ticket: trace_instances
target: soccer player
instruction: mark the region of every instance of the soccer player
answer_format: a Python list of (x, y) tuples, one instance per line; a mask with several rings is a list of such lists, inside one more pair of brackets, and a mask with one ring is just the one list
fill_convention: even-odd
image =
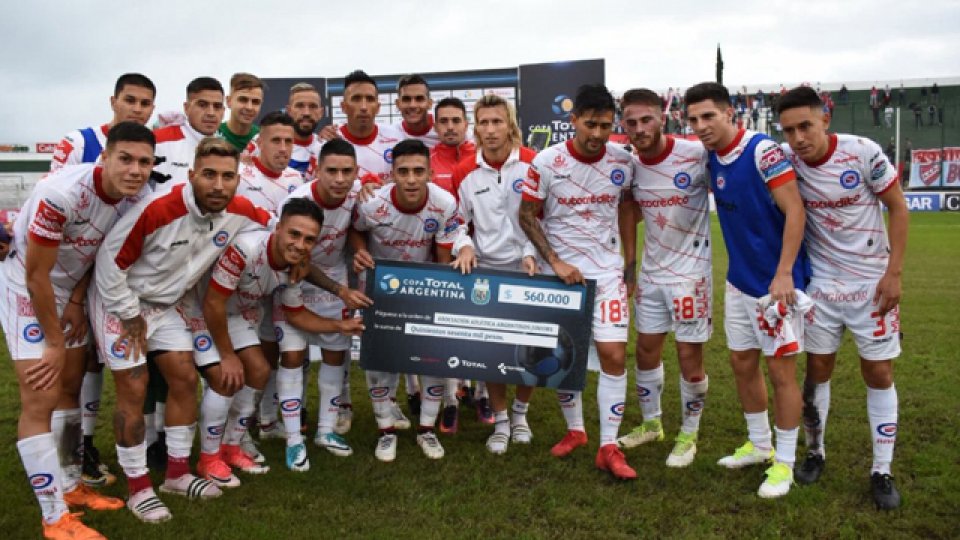
[[(688, 89), (685, 94), (688, 123), (709, 152), (710, 179), (729, 260), (725, 298), (725, 330), (738, 392), (748, 429), (749, 440), (732, 454), (717, 461), (720, 466), (735, 468), (773, 461), (757, 494), (765, 499), (787, 495), (793, 482), (793, 468), (802, 401), (796, 380), (794, 355), (802, 349), (802, 314), (795, 312), (788, 324), (797, 340), (791, 350), (781, 351), (774, 332), (767, 332), (757, 323), (763, 314), (759, 299), (769, 293), (771, 301), (791, 306), (797, 303), (795, 288), (804, 289), (809, 273), (809, 262), (802, 248), (804, 213), (794, 171), (780, 147), (765, 135), (737, 128), (732, 122), (734, 114), (727, 89), (716, 83), (701, 83)], [(760, 365), (761, 351), (766, 358), (769, 376), (774, 389), (774, 406), (776, 433), (776, 453), (772, 447), (767, 410), (767, 391)]]
[(192, 166), (196, 149), (201, 139), (216, 134), (224, 114), (224, 93), (222, 85), (215, 79), (208, 77), (199, 77), (190, 82), (186, 89), (186, 100), (183, 105), (187, 121), (184, 125), (172, 125), (154, 130), (157, 141), (156, 154), (160, 163), (154, 169), (164, 180), (160, 182), (151, 182), (156, 192), (165, 193), (177, 185), (186, 184), (189, 180), (189, 171)]
[(347, 75), (344, 80), (344, 94), (341, 103), (341, 110), (347, 117), (346, 123), (339, 128), (338, 134), (353, 145), (357, 154), (358, 176), (363, 182), (383, 185), (391, 181), (392, 147), (404, 138), (396, 129), (391, 126), (377, 124), (375, 120), (380, 108), (377, 82), (362, 70), (356, 70)]
[[(830, 119), (815, 91), (805, 86), (789, 90), (778, 102), (778, 111), (788, 145), (784, 147), (796, 170), (799, 190), (807, 213), (805, 241), (810, 258), (812, 279), (806, 291), (814, 303), (813, 316), (806, 326), (807, 371), (804, 386), (804, 432), (809, 455), (794, 471), (798, 483), (807, 484), (817, 481), (825, 466), (824, 434), (830, 403), (830, 381), (844, 328), (851, 330), (858, 348), (861, 374), (867, 387), (867, 409), (873, 448), (871, 491), (878, 509), (897, 509), (901, 499), (890, 470), (898, 425), (898, 401), (893, 379), (893, 360), (900, 355), (899, 310), (902, 270), (907, 238), (908, 212), (895, 170), (877, 143), (854, 135), (828, 133)], [(889, 240), (879, 202), (887, 206), (890, 226)]]
[(239, 151), (245, 150), (249, 142), (256, 136), (260, 129), (254, 122), (259, 114), (262, 106), (264, 94), (264, 84), (257, 76), (247, 73), (235, 73), (230, 80), (230, 93), (226, 98), (226, 103), (230, 110), (229, 118), (218, 126), (217, 135), (226, 140)]
[[(702, 144), (663, 134), (662, 102), (656, 93), (648, 89), (633, 89), (623, 94), (621, 123), (638, 155), (632, 196), (645, 223), (641, 271), (636, 274), (635, 235), (623, 237), (626, 266), (626, 279), (635, 290), (636, 360), (636, 388), (644, 423), (618, 440), (622, 448), (631, 448), (652, 441), (663, 441), (664, 434), (661, 418), (661, 394), (664, 383), (662, 352), (667, 333), (674, 332), (681, 375), (679, 383), (682, 425), (666, 464), (671, 467), (685, 467), (694, 460), (699, 426), (708, 386), (703, 359), (703, 344), (710, 339), (712, 327), (712, 274), (710, 245), (707, 154)], [(634, 234), (635, 225), (626, 228)]]
[[(509, 103), (499, 96), (486, 95), (474, 104), (475, 126), (475, 137), (480, 146), (480, 151), (464, 160), (454, 169), (452, 180), (454, 191), (458, 198), (466, 224), (472, 226), (477, 263), (480, 267), (516, 271), (523, 270), (532, 275), (536, 269), (533, 257), (523, 257), (523, 250), (526, 239), (518, 221), (522, 187), (535, 154), (533, 150), (521, 146), (522, 136), (516, 120), (516, 115)], [(487, 439), (486, 447), (492, 454), (506, 453), (509, 441), (528, 445), (533, 437), (526, 418), (533, 387), (518, 386), (512, 408), (512, 419), (507, 412), (506, 384), (486, 383), (494, 419), (494, 433)], [(449, 416), (456, 418), (456, 401), (445, 405), (441, 427), (446, 424)], [(438, 105), (438, 125), (445, 116)], [(446, 144), (445, 140), (435, 150)]]
[(121, 500), (97, 494), (80, 481), (80, 454), (83, 450), (79, 395), (88, 340), (88, 325), (84, 307), (93, 263), (104, 236), (116, 223), (120, 215), (149, 190), (144, 188), (153, 165), (154, 136), (149, 130), (136, 122), (120, 122), (109, 130), (100, 165), (86, 164), (61, 169), (37, 184), (15, 222), (13, 240), (16, 254), (5, 263), (7, 306), (3, 324), (7, 345), (18, 378), (22, 410), (19, 418), (17, 449), (42, 512), (44, 538), (104, 538), (78, 521), (79, 514), (70, 514), (67, 505), (87, 507), (94, 510), (114, 510), (124, 507)]
[[(608, 142), (614, 123), (616, 105), (610, 92), (603, 85), (586, 85), (578, 89), (570, 119), (576, 130), (574, 138), (547, 148), (534, 159), (528, 171), (519, 212), (521, 227), (547, 266), (567, 284), (585, 283), (586, 277), (597, 281), (593, 326), (593, 337), (601, 364), (597, 392), (600, 426), (600, 448), (596, 458), (596, 466), (619, 479), (633, 479), (637, 476), (616, 444), (618, 429), (622, 420), (627, 381), (625, 362), (629, 315), (619, 237), (619, 213), (633, 214), (628, 202), (622, 202), (623, 194), (629, 190), (633, 181), (633, 158), (624, 150)], [(568, 425), (568, 434), (550, 450), (556, 457), (563, 457), (587, 442), (582, 415), (581, 392), (558, 391), (558, 398)]]
[(322, 140), (314, 133), (324, 113), (320, 92), (311, 84), (303, 82), (293, 85), (290, 89), (286, 112), (294, 119), (295, 143), (291, 156), (289, 166), (299, 171), (307, 182), (313, 179)]
[[(352, 320), (351, 309), (370, 306), (368, 297), (347, 287), (347, 267), (344, 249), (353, 211), (358, 201), (360, 186), (357, 180), (356, 154), (352, 145), (341, 138), (323, 144), (315, 180), (291, 193), (288, 202), (303, 197), (322, 208), (323, 222), (318, 241), (311, 250), (311, 263), (322, 271), (330, 283), (321, 288), (306, 283), (302, 285), (304, 303), (308, 311), (328, 318), (345, 321)], [(339, 332), (328, 332), (315, 336), (309, 335), (292, 326), (288, 320), (274, 322), (283, 355), (280, 368), (282, 385), (278, 384), (281, 401), (290, 404), (283, 409), (288, 446), (303, 442), (299, 434), (300, 420), (295, 414), (293, 397), (285, 396), (304, 387), (300, 368), (304, 363), (308, 344), (319, 345), (322, 361), (318, 372), (319, 406), (315, 444), (335, 455), (344, 457), (352, 454), (352, 449), (344, 438), (334, 431), (339, 417), (345, 408), (352, 421), (352, 405), (341, 403), (340, 394), (348, 363), (347, 354), (351, 346), (351, 338)]]
[(258, 155), (253, 157), (250, 163), (241, 165), (239, 169), (239, 184), (236, 193), (244, 196), (256, 205), (267, 210), (275, 215), (279, 215), (280, 203), (305, 182), (299, 171), (289, 166), (295, 137), (295, 124), (293, 118), (282, 112), (271, 112), (264, 116), (260, 126), (259, 149)]
[[(130, 121), (145, 125), (149, 120), (155, 107), (156, 87), (150, 79), (140, 73), (125, 73), (116, 80), (114, 94), (109, 100), (114, 115), (110, 122), (101, 126), (84, 128), (70, 133), (59, 143), (51, 160), (51, 173), (65, 166), (96, 162), (101, 158), (108, 130), (119, 122)], [(85, 446), (82, 479), (89, 485), (110, 485), (117, 479), (101, 461), (99, 451), (94, 445), (93, 439), (100, 402), (103, 379), (103, 365), (94, 355), (89, 353), (81, 390), (82, 427)]]
[[(430, 182), (429, 150), (420, 140), (408, 139), (397, 144), (393, 149), (392, 175), (395, 183), (386, 184), (364, 203), (357, 206), (350, 239), (354, 252), (354, 271), (374, 267), (374, 257), (395, 260), (426, 262), (433, 260), (431, 250), (436, 245), (435, 261), (450, 264), (453, 245), (464, 232), (455, 197)], [(391, 463), (396, 457), (397, 440), (395, 420), (389, 389), (397, 384), (398, 374), (367, 370), (367, 381), (380, 436), (375, 453), (378, 460)], [(428, 459), (441, 459), (444, 455), (444, 450), (434, 432), (444, 385), (443, 378), (423, 376), (424, 398), (420, 412), (417, 442)], [(467, 237), (462, 243), (456, 263), (473, 257), (472, 245)], [(356, 231), (367, 232), (369, 239)]]
[(421, 141), (430, 149), (434, 148), (440, 141), (439, 133), (435, 129), (434, 119), (430, 113), (433, 103), (427, 81), (421, 75), (414, 74), (401, 77), (397, 84), (397, 97), (394, 104), (400, 112), (403, 120), (400, 124), (394, 126), (402, 133), (402, 138), (407, 139), (413, 138)]
[[(260, 347), (258, 329), (263, 318), (273, 318), (273, 314), (264, 310), (262, 300), (282, 289), (282, 307), (290, 324), (306, 332), (349, 332), (363, 329), (357, 319), (337, 320), (323, 319), (304, 309), (299, 281), (307, 271), (294, 271), (305, 263), (319, 238), (323, 216), (321, 209), (314, 202), (296, 197), (285, 203), (275, 231), (253, 231), (240, 234), (215, 265), (205, 295), (203, 310), (205, 319), (217, 351), (217, 361), (206, 366), (202, 373), (209, 383), (201, 407), (201, 454), (197, 472), (221, 486), (234, 487), (241, 483), (231, 472), (230, 465), (255, 474), (266, 473), (269, 467), (259, 466), (245, 454), (238, 444), (246, 431), (246, 421), (254, 410), (257, 397), (266, 382), (269, 367)], [(302, 438), (298, 447), (288, 447), (286, 454), (287, 467), (295, 471), (305, 471), (310, 468)], [(284, 412), (288, 412), (288, 400), (299, 401), (300, 392), (282, 401)]]
[(197, 374), (193, 359), (193, 340), (183, 312), (182, 300), (220, 256), (238, 232), (267, 226), (272, 216), (242, 196), (233, 197), (239, 180), (237, 173), (239, 157), (235, 148), (222, 139), (207, 137), (197, 146), (189, 183), (177, 185), (168, 192), (156, 195), (125, 215), (106, 236), (95, 264), (96, 289), (92, 304), (91, 319), (102, 358), (107, 358), (115, 380), (117, 401), (114, 422), (118, 461), (126, 476), (129, 491), (128, 508), (142, 521), (153, 523), (169, 520), (172, 514), (154, 492), (146, 465), (143, 406), (148, 377), (145, 363), (149, 354), (169, 386), (165, 423), (167, 454), (166, 478), (160, 491), (196, 498), (212, 498), (222, 494), (215, 485), (190, 473), (189, 457), (195, 430)]
[(453, 194), (452, 178), (454, 167), (463, 160), (474, 159), (476, 152), (476, 145), (467, 139), (468, 126), (466, 108), (464, 104), (459, 98), (449, 97), (443, 99), (437, 103), (434, 115), (435, 119), (434, 128), (439, 139), (438, 143), (431, 150), (431, 169), (433, 173), (432, 182)]
[(109, 129), (120, 122), (130, 121), (145, 125), (149, 120), (155, 107), (156, 89), (154, 83), (144, 75), (137, 73), (127, 73), (120, 76), (116, 81), (114, 93), (110, 98), (110, 104), (113, 114), (111, 121), (98, 127), (89, 127), (73, 131), (65, 136), (59, 143), (51, 160), (51, 173), (65, 166), (96, 162), (102, 154)]

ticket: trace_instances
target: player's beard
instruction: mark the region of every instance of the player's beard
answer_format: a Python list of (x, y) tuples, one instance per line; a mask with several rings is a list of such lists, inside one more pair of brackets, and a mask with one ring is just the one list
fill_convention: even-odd
[(302, 139), (307, 138), (311, 136), (315, 130), (319, 122), (310, 123), (309, 127), (306, 129), (303, 128), (304, 122), (302, 121), (297, 121), (294, 126), (295, 132), (297, 137)]

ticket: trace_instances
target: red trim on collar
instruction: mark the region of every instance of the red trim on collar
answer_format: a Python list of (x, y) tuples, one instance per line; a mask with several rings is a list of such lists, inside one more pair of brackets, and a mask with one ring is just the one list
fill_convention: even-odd
[(666, 142), (664, 150), (659, 154), (652, 158), (646, 158), (642, 156), (639, 156), (640, 161), (645, 165), (650, 166), (654, 166), (664, 161), (672, 152), (675, 145), (675, 139), (670, 135), (665, 136)]
[(327, 205), (324, 201), (318, 189), (319, 185), (319, 180), (314, 180), (311, 186), (311, 191), (316, 203), (324, 209), (328, 209), (333, 210), (342, 207), (348, 197), (345, 197), (338, 203), (331, 205)]
[(432, 116), (428, 112), (427, 117), (427, 127), (423, 130), (418, 132), (411, 129), (408, 123), (404, 119), (401, 124), (404, 131), (411, 136), (418, 137), (426, 135), (434, 128), (434, 120)]
[(745, 129), (739, 129), (736, 136), (734, 138), (726, 147), (722, 149), (717, 151), (718, 156), (722, 157), (728, 154), (733, 151), (743, 138), (745, 134)]
[(349, 142), (355, 145), (360, 145), (364, 146), (373, 143), (378, 134), (379, 126), (375, 124), (373, 130), (370, 135), (364, 138), (359, 138), (350, 133), (346, 124), (344, 124), (340, 129), (341, 135)]
[(311, 134), (309, 138), (303, 139), (295, 138), (294, 143), (299, 146), (309, 146), (313, 143), (315, 135)]
[(102, 167), (98, 166), (93, 169), (93, 182), (96, 194), (101, 199), (108, 204), (115, 205), (120, 202), (123, 198), (114, 199), (108, 196), (104, 190), (102, 185), (103, 181), (102, 176)]
[(833, 155), (836, 149), (838, 141), (836, 134), (829, 134), (829, 139), (828, 148), (826, 152), (823, 157), (818, 160), (814, 162), (807, 162), (805, 159), (804, 161), (808, 166), (813, 167), (818, 167), (826, 163)]
[(259, 171), (263, 174), (269, 178), (274, 179), (280, 178), (282, 172), (274, 172), (264, 166), (258, 157), (253, 157), (252, 161)]
[(271, 269), (276, 271), (280, 271), (285, 270), (288, 266), (277, 266), (276, 262), (273, 257), (273, 243), (275, 234), (271, 233), (268, 239), (267, 249), (267, 253), (268, 263)]
[(393, 188), (390, 192), (391, 201), (395, 208), (402, 213), (409, 214), (416, 214), (420, 212), (426, 205), (429, 200), (429, 188), (427, 188), (427, 195), (424, 199), (423, 203), (417, 208), (408, 210), (403, 208), (400, 204), (396, 196), (396, 190), (400, 187), (395, 184)]
[(604, 145), (601, 151), (596, 156), (588, 157), (581, 155), (576, 149), (572, 139), (568, 139), (566, 142), (566, 148), (573, 158), (585, 164), (590, 164), (598, 162), (604, 157), (606, 150), (606, 146)]

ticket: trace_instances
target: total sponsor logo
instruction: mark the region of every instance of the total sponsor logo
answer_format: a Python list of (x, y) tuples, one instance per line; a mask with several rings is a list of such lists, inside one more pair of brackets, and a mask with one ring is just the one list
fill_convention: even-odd
[(385, 274), (380, 280), (380, 288), (389, 295), (397, 294), (424, 297), (453, 299), (466, 300), (464, 286), (459, 282), (433, 278), (418, 279), (414, 278), (406, 278), (402, 279), (393, 274)]
[(44, 334), (42, 329), (38, 323), (30, 323), (24, 327), (22, 334), (25, 340), (30, 343), (38, 343), (44, 339)]
[(842, 208), (858, 204), (861, 199), (861, 194), (858, 193), (854, 196), (849, 196), (843, 197), (837, 200), (804, 200), (804, 204), (806, 208), (814, 209), (835, 208)]
[(447, 360), (447, 364), (449, 368), (454, 369), (462, 367), (463, 368), (486, 369), (486, 365), (482, 363), (462, 359), (456, 356), (452, 356)]
[(572, 197), (559, 197), (556, 199), (558, 204), (566, 206), (593, 205), (605, 205), (614, 206), (619, 203), (619, 199), (617, 196), (610, 194), (602, 194), (600, 195), (592, 194), (588, 196)]
[(229, 233), (225, 230), (219, 230), (213, 238), (213, 242), (215, 246), (220, 247), (224, 247), (227, 243), (229, 239)]
[(860, 184), (861, 178), (859, 172), (851, 169), (845, 171), (840, 174), (839, 179), (840, 185), (846, 189), (852, 189), (856, 187)]
[[(883, 439), (893, 439), (896, 437), (898, 428), (897, 423), (882, 423), (877, 426), (876, 430), (878, 435)], [(892, 441), (882, 441), (892, 445)]]
[(860, 290), (852, 292), (833, 292), (816, 289), (810, 294), (810, 298), (815, 301), (820, 301), (830, 303), (862, 303), (868, 300), (868, 290)]
[(682, 196), (678, 195), (674, 195), (668, 198), (646, 199), (642, 199), (638, 201), (639, 206), (643, 208), (657, 208), (679, 206), (683, 206), (689, 204), (690, 198), (686, 195)]
[(210, 336), (206, 334), (202, 334), (195, 337), (193, 344), (194, 345), (194, 349), (200, 352), (205, 352), (209, 350), (212, 346), (212, 340)]
[(300, 410), (301, 404), (301, 400), (297, 398), (290, 398), (292, 399), (287, 399), (280, 402), (280, 406), (282, 411), (287, 412), (296, 412)]

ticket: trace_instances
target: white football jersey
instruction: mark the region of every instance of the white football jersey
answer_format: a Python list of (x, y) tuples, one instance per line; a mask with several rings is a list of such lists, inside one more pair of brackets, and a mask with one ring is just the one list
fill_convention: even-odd
[(251, 163), (241, 165), (239, 169), (239, 183), (236, 193), (244, 196), (256, 205), (269, 211), (275, 215), (279, 215), (280, 203), (288, 197), (290, 193), (303, 184), (303, 178), (299, 172), (289, 167), (278, 173), (271, 171), (262, 165), (258, 158), (254, 157)]
[(359, 231), (369, 231), (368, 249), (373, 257), (394, 260), (414, 262), (428, 262), (433, 260), (431, 249), (435, 240), (439, 247), (450, 249), (463, 231), (457, 203), (451, 194), (431, 183), (427, 184), (428, 195), (421, 209), (410, 211), (401, 210), (395, 198), (395, 184), (389, 184), (379, 189), (374, 196), (358, 206), (353, 225)]
[(711, 273), (711, 260), (709, 218), (709, 177), (707, 171), (707, 152), (701, 143), (666, 136), (667, 147), (662, 154), (649, 160), (641, 157), (636, 162), (636, 175), (632, 192), (633, 198), (641, 209), (645, 223), (642, 261), (640, 279), (655, 284), (665, 284), (700, 278)]
[(377, 124), (371, 134), (363, 139), (359, 139), (350, 134), (345, 123), (339, 129), (340, 135), (354, 146), (357, 155), (358, 177), (364, 181), (371, 177), (383, 185), (392, 182), (392, 155), (393, 147), (405, 138), (401, 133), (391, 126), (387, 125)]
[(428, 114), (428, 126), (425, 131), (419, 132), (415, 131), (410, 128), (405, 120), (398, 124), (391, 125), (392, 127), (399, 131), (402, 135), (404, 139), (417, 139), (424, 143), (428, 148), (433, 149), (440, 141), (439, 137), (434, 128), (434, 120), (432, 114)]
[(561, 260), (578, 268), (586, 277), (595, 278), (623, 271), (623, 260), (620, 249), (618, 222), (618, 207), (624, 191), (629, 191), (633, 185), (635, 163), (632, 156), (620, 147), (607, 143), (603, 152), (595, 157), (587, 158), (576, 153), (572, 140), (546, 148), (534, 158), (523, 186), (523, 199), (543, 202), (542, 226), (548, 241)]
[(272, 295), (278, 288), (289, 286), (289, 267), (273, 259), (270, 252), (270, 244), (273, 233), (269, 231), (251, 231), (238, 234), (234, 240), (213, 266), (208, 285), (228, 297), (227, 312), (229, 316), (238, 315), (249, 321), (259, 321), (262, 317), (262, 299)]
[(798, 175), (798, 187), (807, 212), (805, 235), (806, 248), (811, 261), (812, 276), (817, 279), (835, 279), (843, 281), (872, 281), (880, 278), (887, 269), (889, 254), (889, 242), (878, 196), (895, 185), (898, 180), (897, 172), (876, 142), (855, 135), (831, 134), (828, 153), (817, 163), (808, 163), (798, 157), (785, 142), (783, 146)]
[(314, 202), (322, 209), (324, 218), (318, 241), (311, 253), (311, 262), (327, 273), (331, 270), (344, 268), (346, 261), (344, 254), (347, 234), (350, 227), (361, 186), (360, 181), (355, 181), (353, 187), (340, 205), (329, 207), (324, 204), (317, 190), (317, 181), (315, 180), (297, 188), (288, 198), (306, 198)]

